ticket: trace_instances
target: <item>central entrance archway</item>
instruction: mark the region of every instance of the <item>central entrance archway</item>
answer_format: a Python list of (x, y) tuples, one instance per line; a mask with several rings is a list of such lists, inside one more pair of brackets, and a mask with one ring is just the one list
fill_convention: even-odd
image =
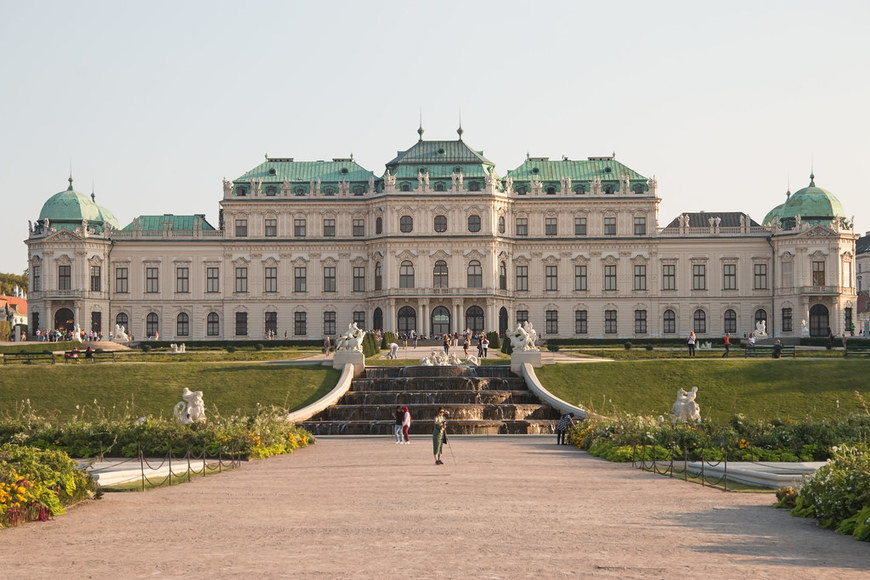
[(810, 316), (809, 326), (810, 330), (810, 335), (814, 337), (824, 337), (828, 336), (829, 320), (829, 311), (824, 305), (816, 304), (810, 308), (809, 312)]
[(73, 331), (75, 327), (74, 314), (69, 308), (61, 308), (56, 311), (54, 319), (54, 329), (62, 331)]
[(416, 330), (416, 311), (411, 306), (405, 306), (398, 311), (397, 330), (400, 334), (407, 334), (412, 330)]
[(431, 317), (431, 321), (432, 335), (434, 336), (452, 333), (451, 332), (450, 321), (450, 312), (445, 306), (438, 306), (432, 310)]

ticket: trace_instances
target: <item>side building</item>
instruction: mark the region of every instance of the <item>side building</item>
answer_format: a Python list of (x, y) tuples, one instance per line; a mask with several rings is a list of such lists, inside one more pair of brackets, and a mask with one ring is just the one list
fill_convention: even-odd
[(269, 336), (312, 339), (339, 334), (352, 320), (362, 326), (431, 335), (470, 329), (503, 331), (529, 319), (544, 337), (669, 337), (696, 332), (701, 338), (750, 332), (763, 320), (771, 336), (820, 335), (850, 329), (857, 307), (854, 268), (857, 238), (835, 197), (812, 182), (772, 210), (761, 224), (738, 212), (683, 213), (660, 228), (658, 184), (609, 156), (579, 160), (532, 157), (500, 177), (491, 161), (462, 140), (420, 140), (388, 162), (380, 177), (348, 158), (314, 162), (272, 157), (233, 181), (224, 180), (218, 229), (199, 215), (140, 215), (123, 229), (109, 212), (71, 187), (49, 199), (27, 238), (30, 280), (30, 328), (76, 328), (106, 333), (120, 324), (138, 338), (155, 336), (175, 340), (239, 339)]

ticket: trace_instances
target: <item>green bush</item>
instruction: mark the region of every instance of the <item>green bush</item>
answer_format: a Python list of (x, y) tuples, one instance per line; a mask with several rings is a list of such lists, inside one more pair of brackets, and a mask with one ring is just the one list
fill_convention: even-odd
[(143, 352), (147, 353), (151, 351), (152, 350), (152, 346), (149, 344), (142, 344), (141, 347), (140, 347)]
[(625, 350), (631, 350), (633, 345), (631, 344), (633, 343), (626, 341), (623, 346)]
[[(501, 346), (501, 352), (508, 355), (511, 355), (513, 349), (511, 341), (509, 337), (510, 336), (506, 336)], [(553, 344), (559, 344), (554, 342)]]
[(648, 345), (645, 346), (645, 350), (649, 351), (653, 351), (654, 348), (653, 345), (648, 344)]
[(227, 345), (225, 348), (225, 350), (229, 353), (233, 353), (236, 351), (236, 347), (232, 345)]
[(500, 338), (499, 333), (495, 331), (491, 331), (486, 334), (489, 344), (489, 350), (500, 350), (502, 345)]
[(380, 347), (375, 333), (367, 332), (365, 336), (362, 343), (363, 353), (365, 357), (369, 357), (377, 355), (380, 351)]
[(548, 341), (547, 346), (548, 351), (553, 352), (558, 352), (560, 348), (558, 344), (550, 344)]
[(259, 351), (257, 352), (264, 350), (264, 345), (261, 343), (256, 343), (254, 346), (255, 351)]
[(68, 351), (75, 347), (81, 347), (81, 342), (77, 341), (66, 341), (62, 342), (39, 342), (19, 343), (0, 346), (0, 353), (38, 353), (56, 351)]

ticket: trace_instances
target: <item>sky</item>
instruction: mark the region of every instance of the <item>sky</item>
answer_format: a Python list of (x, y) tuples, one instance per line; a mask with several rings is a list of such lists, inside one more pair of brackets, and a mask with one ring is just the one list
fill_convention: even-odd
[(759, 221), (791, 191), (807, 186), (813, 170), (816, 185), (835, 193), (859, 235), (870, 230), (870, 196), (861, 174), (870, 156), (870, 1), (748, 1), (714, 2), (584, 1), (308, 1), (22, 1), (0, 0), (0, 237), (0, 272), (22, 274), (27, 266), (27, 220), (37, 221), (43, 202), (66, 187), (71, 170), (76, 191), (91, 194), (126, 226), (139, 214), (202, 214), (217, 227), (222, 178), (234, 179), (271, 156), (311, 160), (352, 156), (379, 176), (396, 153), (415, 144), (421, 115), (425, 139), (454, 139), (461, 119), (464, 141), (495, 163), (499, 175), (520, 165), (527, 155), (577, 159), (615, 153), (617, 160), (658, 181), (660, 227), (685, 211), (743, 211)]

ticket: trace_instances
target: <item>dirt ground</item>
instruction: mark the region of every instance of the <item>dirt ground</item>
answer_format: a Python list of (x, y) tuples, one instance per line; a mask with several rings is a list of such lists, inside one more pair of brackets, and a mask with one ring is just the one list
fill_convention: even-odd
[(641, 472), (628, 465), (608, 463), (571, 448), (555, 446), (551, 437), (456, 437), (445, 452), (445, 466), (434, 466), (429, 438), (418, 437), (409, 445), (395, 445), (386, 438), (321, 438), (316, 445), (288, 456), (248, 463), (237, 470), (175, 487), (140, 493), (108, 494), (49, 521), (0, 531), (0, 578), (133, 578), (177, 576), (204, 578), (239, 576), (323, 578), (542, 578), (591, 576), (617, 578), (867, 578), (870, 571), (870, 545), (815, 527), (813, 521), (791, 517), (786, 510), (773, 510), (774, 495), (723, 492)]

